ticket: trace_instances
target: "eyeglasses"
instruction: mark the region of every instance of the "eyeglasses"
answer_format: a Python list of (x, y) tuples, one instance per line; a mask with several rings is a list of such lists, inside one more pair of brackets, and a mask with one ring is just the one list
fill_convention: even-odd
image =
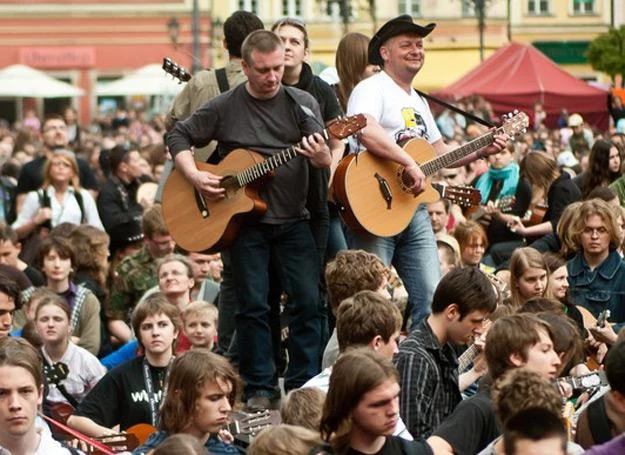
[(602, 226), (601, 227), (595, 228), (589, 227), (585, 227), (583, 231), (583, 234), (591, 236), (595, 234), (599, 236), (608, 234), (608, 229)]

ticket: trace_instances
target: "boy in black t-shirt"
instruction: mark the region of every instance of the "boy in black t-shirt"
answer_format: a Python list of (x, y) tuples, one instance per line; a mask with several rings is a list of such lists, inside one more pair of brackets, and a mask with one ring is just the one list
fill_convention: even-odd
[(115, 433), (112, 428), (118, 424), (123, 431), (141, 422), (156, 427), (158, 419), (158, 413), (169, 366), (173, 357), (173, 345), (178, 335), (180, 324), (180, 312), (174, 305), (170, 304), (162, 294), (158, 293), (152, 295), (136, 307), (132, 316), (132, 326), (145, 355), (132, 360), (110, 371), (100, 381), (83, 400), (74, 414), (68, 420), (68, 425), (92, 437)]

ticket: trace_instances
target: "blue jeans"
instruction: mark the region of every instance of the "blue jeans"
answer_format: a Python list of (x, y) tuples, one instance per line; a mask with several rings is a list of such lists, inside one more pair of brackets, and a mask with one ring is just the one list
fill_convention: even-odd
[(420, 205), (408, 226), (400, 233), (392, 237), (377, 237), (367, 233), (358, 233), (348, 230), (347, 237), (350, 248), (355, 249), (361, 249), (377, 255), (385, 264), (394, 266), (408, 293), (408, 305), (406, 311), (412, 318), (410, 329), (412, 329), (430, 313), (432, 298), (441, 275), (436, 243), (427, 211), (425, 205)]
[(232, 270), (239, 304), (236, 315), (236, 326), (240, 374), (245, 383), (245, 397), (249, 398), (255, 395), (271, 396), (276, 386), (276, 368), (274, 363), (270, 322), (269, 283), (270, 263), (276, 264), (280, 277), (280, 282), (288, 296), (286, 308), (289, 328), (289, 338), (287, 346), (289, 353), (289, 364), (285, 377), (285, 387), (287, 391), (301, 386), (319, 372), (320, 349), (319, 344), (320, 331), (318, 314), (319, 296), (319, 259), (308, 221), (300, 221), (291, 224), (273, 225), (262, 224), (250, 225), (244, 229), (231, 247)]

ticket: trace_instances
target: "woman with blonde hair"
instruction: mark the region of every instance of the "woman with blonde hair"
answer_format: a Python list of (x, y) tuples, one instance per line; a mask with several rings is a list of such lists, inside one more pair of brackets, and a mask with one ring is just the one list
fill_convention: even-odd
[(286, 424), (283, 424), (262, 430), (254, 439), (247, 452), (248, 455), (321, 455), (333, 453), (328, 446), (324, 444), (320, 437), (319, 433), (304, 427)]
[(44, 229), (48, 231), (60, 224), (66, 222), (77, 224), (89, 224), (103, 231), (104, 228), (100, 219), (95, 202), (91, 194), (80, 186), (78, 163), (72, 151), (64, 150), (59, 150), (45, 163), (43, 184), (39, 190), (28, 193), (12, 227), (21, 239), (27, 237), (30, 233)]
[(512, 307), (518, 309), (529, 299), (544, 296), (547, 288), (548, 276), (548, 268), (542, 255), (536, 250), (530, 247), (516, 249), (513, 254), (510, 263), (510, 283), (511, 297), (509, 303)]
[(460, 247), (460, 257), (462, 266), (479, 266), (483, 258), (485, 252), (488, 247), (488, 241), (486, 233), (483, 227), (477, 221), (471, 220), (468, 220), (458, 223), (454, 231), (454, 236), (458, 242)]

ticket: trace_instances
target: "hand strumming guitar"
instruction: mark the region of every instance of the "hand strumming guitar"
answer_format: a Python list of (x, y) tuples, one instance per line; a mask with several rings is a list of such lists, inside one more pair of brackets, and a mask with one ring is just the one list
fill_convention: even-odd
[(404, 168), (404, 173), (408, 176), (409, 180), (412, 184), (410, 187), (411, 191), (416, 195), (422, 192), (425, 188), (425, 176), (420, 167), (415, 161), (414, 163), (409, 165)]
[(200, 171), (195, 163), (191, 150), (185, 150), (178, 153), (175, 157), (175, 165), (196, 189), (200, 192), (210, 201), (216, 201), (225, 197), (225, 189), (220, 186), (221, 178), (223, 177), (204, 171)]

